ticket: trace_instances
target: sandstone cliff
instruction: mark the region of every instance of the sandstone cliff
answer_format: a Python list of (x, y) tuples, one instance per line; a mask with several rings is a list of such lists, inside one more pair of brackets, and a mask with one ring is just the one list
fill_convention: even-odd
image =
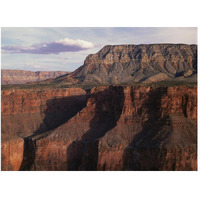
[[(197, 159), (196, 144), (197, 133), (196, 124), (196, 88), (174, 87), (176, 88), (160, 88), (106, 87), (104, 88), (97, 88), (91, 91), (95, 95), (89, 99), (86, 107), (68, 122), (55, 129), (49, 136), (36, 142), (36, 155), (33, 169), (38, 170), (43, 170), (47, 169), (52, 170), (197, 170), (196, 157)], [(80, 125), (74, 130), (75, 124)]]
[(47, 131), (58, 126), (69, 119), (70, 117), (74, 115), (85, 106), (87, 100), (87, 96), (85, 91), (79, 88), (70, 88), (66, 89), (60, 89), (38, 90), (29, 90), (31, 89), (23, 90), (2, 90), (1, 93), (1, 115), (2, 121), (1, 128), (2, 134), (17, 135), (15, 136), (25, 137), (35, 134)]
[[(80, 89), (66, 89), (41, 92), (37, 91), (2, 91), (2, 132), (5, 133), (24, 137), (24, 158), (21, 163), (20, 170), (197, 170), (197, 87), (147, 87), (135, 86), (131, 87), (113, 86), (107, 87), (98, 87), (91, 89), (89, 94)], [(77, 97), (70, 101), (57, 100), (69, 95)], [(34, 117), (35, 113), (42, 116), (38, 122)], [(61, 121), (60, 114), (62, 110), (66, 119)], [(60, 110), (59, 114), (55, 114), (55, 110)], [(8, 157), (4, 152), (3, 157)], [(53, 99), (49, 105), (47, 102)], [(78, 101), (80, 106), (76, 107)]]
[(2, 134), (1, 139), (1, 170), (4, 171), (17, 171), (19, 170), (23, 160), (24, 156), (24, 140), (21, 138), (16, 136), (12, 136), (8, 134)]
[(1, 72), (1, 84), (5, 85), (6, 84), (23, 84), (29, 82), (33, 82), (40, 81), (52, 78), (55, 78), (64, 75), (68, 74), (70, 72), (58, 71), (39, 71), (35, 72), (22, 70), (10, 70), (2, 69)]

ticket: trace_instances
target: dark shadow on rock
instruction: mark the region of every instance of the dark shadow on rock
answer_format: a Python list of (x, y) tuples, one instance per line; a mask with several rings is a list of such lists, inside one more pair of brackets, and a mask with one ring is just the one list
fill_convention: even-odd
[(95, 113), (93, 118), (90, 122), (90, 129), (84, 134), (83, 134), (81, 139), (77, 141), (73, 141), (69, 146), (67, 150), (67, 158), (68, 166), (67, 170), (71, 170), (74, 171), (78, 170), (82, 170), (86, 171), (87, 170), (92, 171), (97, 170), (98, 156), (98, 151), (99, 139), (103, 137), (107, 132), (115, 127), (117, 122), (120, 117), (124, 103), (124, 94), (123, 87), (119, 86), (111, 86), (105, 90), (94, 95), (93, 97), (96, 105), (95, 109)]
[(181, 104), (183, 112), (183, 113), (186, 118), (187, 116), (187, 108), (188, 100), (188, 96), (186, 93), (182, 98), (182, 106)]
[(197, 50), (196, 48), (194, 55), (194, 57), (192, 61), (193, 68), (196, 72), (197, 74)]
[(34, 167), (33, 164), (35, 159), (36, 145), (36, 140), (37, 140), (45, 136), (46, 132), (47, 132), (56, 128), (66, 122), (74, 116), (85, 107), (89, 96), (87, 93), (86, 95), (82, 95), (72, 96), (61, 98), (57, 98), (50, 100), (48, 100), (46, 104), (46, 108), (44, 112), (45, 116), (43, 120), (43, 122), (40, 126), (32, 135), (25, 138), (24, 139), (24, 153), (23, 160), (21, 165), (20, 170), (31, 170), (32, 167)]
[(19, 171), (30, 171), (35, 159), (36, 145), (36, 141), (32, 141), (32, 139), (26, 138), (24, 140), (24, 147), (23, 160), (21, 165)]
[(71, 96), (62, 98), (57, 98), (50, 100), (47, 101), (46, 105), (46, 109), (44, 113), (45, 115), (43, 122), (40, 126), (34, 133), (34, 135), (37, 135), (50, 130), (53, 129), (54, 129), (66, 122), (74, 116), (86, 106), (88, 95), (79, 95), (75, 96)]
[[(123, 156), (123, 164), (124, 162), (123, 170), (137, 170), (135, 171), (144, 170), (158, 170), (155, 163), (159, 158), (157, 152), (158, 154), (158, 147), (161, 141), (161, 138), (157, 137), (157, 134), (160, 130), (163, 124), (165, 124), (167, 117), (163, 118), (162, 119), (161, 112), (161, 98), (165, 93), (166, 95), (167, 88), (157, 88), (149, 90), (148, 99), (144, 102), (143, 107), (147, 109), (147, 114), (148, 118), (146, 122), (142, 125), (142, 130), (136, 135), (135, 136), (133, 140), (128, 146), (125, 150)], [(167, 135), (162, 138), (162, 140), (164, 140)]]

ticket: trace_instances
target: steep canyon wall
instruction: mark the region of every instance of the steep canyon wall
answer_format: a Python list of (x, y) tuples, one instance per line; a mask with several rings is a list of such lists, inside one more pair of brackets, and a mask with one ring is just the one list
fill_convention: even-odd
[(6, 90), (2, 92), (2, 149), (6, 141), (3, 135), (9, 135), (13, 137), (18, 137), (24, 144), (19, 153), (23, 158), (17, 160), (22, 163), (17, 165), (15, 160), (8, 166), (5, 158), (13, 159), (2, 150), (2, 156), (5, 160), (2, 164), (2, 169), (7, 170), (197, 170), (197, 87), (188, 87), (182, 86), (170, 87), (116, 86), (94, 87), (87, 93), (81, 89), (57, 89), (46, 91), (34, 91), (24, 90), (10, 91)]

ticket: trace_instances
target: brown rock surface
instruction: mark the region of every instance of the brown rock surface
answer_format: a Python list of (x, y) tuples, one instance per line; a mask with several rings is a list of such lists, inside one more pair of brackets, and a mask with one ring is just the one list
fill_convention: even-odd
[[(18, 161), (15, 167), (5, 161), (10, 159), (8, 151), (3, 145), (2, 157), (7, 164), (3, 165), (5, 170), (78, 170), (197, 170), (197, 87), (176, 86), (176, 87), (114, 86), (104, 86), (91, 89), (88, 95), (84, 90), (77, 88), (42, 90), (2, 90), (2, 135), (8, 134), (24, 137), (24, 145), (23, 160), (20, 166)], [(12, 149), (9, 142), (7, 149)]]
[(6, 84), (23, 84), (28, 82), (32, 82), (46, 80), (46, 79), (55, 78), (64, 75), (68, 74), (70, 72), (62, 71), (39, 71), (35, 72), (22, 70), (10, 70), (2, 69), (1, 72), (1, 84), (5, 85)]
[(2, 134), (16, 135), (25, 137), (30, 135), (44, 132), (56, 127), (65, 122), (85, 106), (87, 99), (86, 92), (79, 88), (70, 88), (66, 89), (61, 89), (39, 90), (18, 90), (1, 90), (1, 114), (2, 122), (1, 126)]
[(171, 80), (192, 82), (196, 82), (197, 62), (197, 45), (175, 44), (151, 44), (145, 45), (141, 44), (142, 45), (110, 45), (103, 47), (98, 53), (87, 56), (83, 65), (69, 75), (56, 79), (56, 82), (72, 82), (73, 79), (77, 81), (82, 85), (116, 84), (129, 83), (155, 82), (167, 80)]
[(1, 170), (4, 171), (17, 171), (19, 170), (23, 160), (24, 148), (24, 140), (21, 138), (16, 136), (12, 136), (7, 134), (2, 134), (1, 139)]
[(86, 107), (81, 110), (78, 114), (65, 123), (50, 132), (48, 136), (36, 141), (35, 158), (31, 168), (33, 170), (197, 170), (197, 95), (196, 87), (191, 88), (183, 87), (156, 88), (148, 87), (131, 87), (111, 86), (95, 88), (91, 90), (92, 97), (88, 101)]

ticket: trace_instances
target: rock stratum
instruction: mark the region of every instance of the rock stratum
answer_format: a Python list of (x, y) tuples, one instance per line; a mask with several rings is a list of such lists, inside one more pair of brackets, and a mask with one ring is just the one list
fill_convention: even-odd
[(2, 90), (2, 97), (1, 108), (2, 116), (2, 158), (2, 170), (104, 170), (197, 170), (197, 87), (176, 86), (172, 87), (119, 86), (107, 86), (95, 87), (88, 91), (78, 88), (39, 90)]
[(39, 71), (35, 72), (22, 70), (10, 70), (2, 69), (1, 72), (1, 83), (2, 85), (13, 84), (23, 84), (31, 82), (41, 81), (44, 80), (58, 77), (64, 75), (68, 74), (70, 72), (58, 71)]
[(175, 44), (149, 44), (147, 45), (109, 45), (102, 48), (98, 53), (87, 56), (83, 65), (73, 72), (68, 75), (57, 78), (51, 82), (61, 82), (84, 85), (93, 85), (118, 84), (147, 83), (163, 81), (176, 81), (197, 82), (197, 45)]

